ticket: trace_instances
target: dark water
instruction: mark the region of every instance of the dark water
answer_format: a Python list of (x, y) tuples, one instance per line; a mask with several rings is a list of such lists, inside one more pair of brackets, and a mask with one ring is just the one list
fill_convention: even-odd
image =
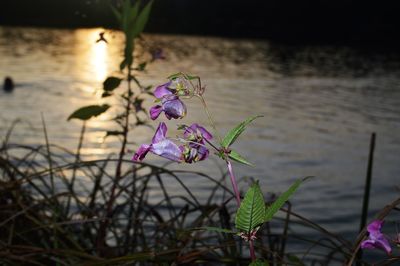
[[(266, 192), (281, 192), (298, 177), (316, 176), (302, 187), (293, 199), (295, 211), (333, 231), (352, 238), (358, 230), (370, 134), (376, 132), (377, 138), (370, 206), (371, 217), (388, 202), (399, 196), (400, 150), (400, 57), (395, 54), (360, 51), (345, 47), (284, 47), (265, 41), (196, 37), (147, 35), (147, 45), (165, 48), (167, 59), (150, 64), (147, 72), (138, 76), (144, 83), (156, 85), (165, 82), (168, 75), (180, 71), (197, 74), (207, 86), (205, 97), (222, 133), (251, 115), (262, 114), (263, 118), (256, 120), (240, 138), (235, 147), (245, 157), (257, 166), (253, 167), (235, 166), (236, 175), (257, 178)], [(118, 33), (106, 32), (110, 44), (94, 43), (102, 29), (59, 30), (8, 28), (3, 26), (0, 30), (0, 78), (10, 74), (18, 85), (13, 93), (0, 92), (0, 131), (2, 137), (14, 119), (23, 120), (16, 128), (11, 140), (18, 143), (36, 144), (44, 142), (39, 113), (44, 113), (51, 142), (73, 149), (77, 146), (80, 125), (78, 121), (66, 122), (68, 115), (82, 105), (103, 103), (100, 94), (101, 83), (108, 75), (117, 73), (123, 36)], [(102, 158), (118, 149), (118, 143), (112, 139), (104, 141), (104, 130), (114, 127), (109, 121), (110, 115), (104, 115), (88, 124), (88, 133), (83, 152), (88, 159)], [(199, 102), (192, 100), (188, 104), (188, 115), (184, 123), (198, 122), (206, 123), (206, 117)], [(200, 170), (214, 176), (221, 176), (214, 160), (189, 166), (171, 165), (171, 168)], [(153, 132), (147, 128), (138, 128), (131, 134), (137, 144), (149, 142)], [(191, 178), (187, 183), (201, 198), (202, 190), (210, 187)], [(148, 162), (164, 164), (159, 158), (148, 156)], [(240, 186), (248, 187), (244, 180)], [(133, 151), (138, 146), (130, 146)]]

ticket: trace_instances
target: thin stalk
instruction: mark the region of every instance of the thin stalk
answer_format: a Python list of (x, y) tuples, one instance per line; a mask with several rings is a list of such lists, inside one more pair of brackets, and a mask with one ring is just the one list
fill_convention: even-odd
[(128, 66), (127, 80), (128, 84), (126, 101), (125, 114), (125, 119), (123, 127), (123, 134), (122, 143), (117, 163), (115, 177), (111, 190), (111, 192), (108, 203), (107, 202), (104, 218), (105, 218), (103, 223), (101, 223), (99, 230), (99, 234), (97, 242), (97, 246), (98, 252), (102, 253), (101, 252), (105, 245), (106, 233), (107, 228), (111, 220), (112, 216), (112, 211), (114, 203), (116, 199), (116, 189), (121, 178), (122, 164), (125, 153), (126, 146), (128, 141), (129, 123), (129, 116), (131, 109), (131, 96), (132, 92), (131, 83), (132, 78), (131, 75), (131, 66)]
[(46, 126), (44, 119), (43, 113), (41, 113), (42, 124), (44, 132), (45, 141), (46, 143), (47, 157), (49, 165), (49, 171), (51, 186), (51, 192), (54, 197), (55, 191), (55, 187), (54, 183), (53, 170), (52, 160), (50, 150), (49, 140), (48, 138)]
[(292, 207), (291, 203), (288, 201), (287, 203), (288, 207), (288, 211), (286, 214), (286, 216), (284, 224), (284, 229), (282, 235), (282, 240), (281, 244), (280, 253), (279, 252), (280, 257), (284, 257), (286, 244), (287, 239), (288, 231), (290, 220), (291, 207)]
[[(235, 194), (238, 207), (239, 208), (241, 203), (240, 194), (240, 192), (239, 192), (236, 179), (234, 175), (232, 166), (230, 161), (228, 160), (226, 160), (227, 166), (228, 166), (228, 170), (233, 188)], [(252, 241), (250, 238), (249, 243), (249, 245), (250, 253), (252, 261), (255, 261), (256, 259), (256, 258), (253, 239)]]
[[(369, 156), (367, 168), (367, 172), (365, 184), (363, 201), (362, 210), (359, 233), (362, 232), (363, 229), (366, 225), (366, 223), (368, 215), (368, 211), (370, 192), (371, 182), (372, 178), (373, 160), (375, 145), (376, 134), (372, 132), (370, 142)], [(358, 260), (361, 260), (362, 256), (362, 251), (360, 248), (357, 255)], [(360, 265), (361, 265), (361, 261), (359, 261), (355, 264)]]
[(222, 139), (216, 127), (216, 125), (210, 112), (204, 99), (201, 95), (196, 95), (200, 100), (204, 108), (209, 121), (211, 126), (213, 129), (218, 139), (219, 143), (222, 143)]
[[(70, 192), (73, 193), (73, 189), (76, 177), (76, 174), (78, 167), (77, 167), (80, 160), (80, 153), (82, 148), (84, 137), (86, 126), (86, 121), (84, 121), (81, 129), (80, 136), (79, 140), (75, 157), (75, 163), (73, 167), (73, 170), (71, 180), (69, 184), (68, 184)], [(71, 197), (68, 197), (68, 199), (66, 207), (65, 214), (68, 215), (70, 207)]]
[(235, 195), (238, 207), (239, 207), (241, 202), (240, 197), (240, 193), (238, 188), (236, 179), (234, 175), (231, 163), (229, 160), (226, 160), (227, 165), (232, 185)]
[[(43, 113), (41, 113), (41, 117), (44, 133), (46, 145), (48, 164), (49, 162), (49, 171), (51, 186), (51, 193), (54, 198), (55, 195), (55, 188), (53, 172), (53, 167), (50, 149), (50, 146), (47, 131)], [(54, 241), (54, 248), (58, 250), (59, 244), (58, 237), (56, 227), (53, 225), (55, 224), (59, 214), (58, 209), (56, 204), (54, 204), (55, 209), (52, 216)], [(59, 262), (55, 264), (58, 266)], [(56, 202), (57, 201), (53, 202), (56, 203)]]
[(256, 261), (256, 258), (254, 246), (254, 242), (253, 240), (249, 240), (250, 253), (252, 261)]

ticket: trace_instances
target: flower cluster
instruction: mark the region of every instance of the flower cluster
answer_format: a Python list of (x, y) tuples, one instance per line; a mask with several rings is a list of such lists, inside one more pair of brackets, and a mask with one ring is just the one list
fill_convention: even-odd
[[(212, 135), (203, 127), (196, 123), (189, 126), (182, 126), (179, 128), (184, 129), (183, 138), (178, 138), (183, 144), (179, 146), (171, 139), (167, 137), (167, 125), (161, 121), (152, 139), (151, 144), (142, 144), (132, 158), (135, 161), (142, 161), (149, 152), (173, 161), (191, 163), (205, 160), (209, 155), (209, 151), (205, 144), (212, 139)], [(150, 118), (156, 120), (163, 111), (167, 119), (175, 118), (173, 119), (183, 118), (186, 114), (186, 107), (179, 97), (182, 96), (190, 96), (191, 92), (189, 84), (186, 79), (176, 78), (164, 84), (157, 87), (154, 92), (155, 96), (160, 103), (150, 109)]]
[(152, 139), (152, 143), (148, 145), (149, 144), (142, 144), (136, 153), (134, 154), (133, 159), (135, 161), (142, 161), (145, 157), (149, 151), (155, 154), (173, 161), (180, 162), (182, 159), (182, 153), (180, 148), (171, 140), (166, 137), (167, 127), (165, 123), (161, 122), (158, 127)]
[(170, 120), (172, 118), (176, 119), (183, 118), (186, 114), (186, 107), (184, 103), (180, 100), (179, 96), (186, 96), (190, 95), (190, 87), (187, 80), (181, 78), (177, 78), (168, 82), (157, 87), (154, 92), (154, 95), (161, 104), (155, 106), (150, 109), (150, 116), (153, 121), (158, 118), (161, 112), (164, 112), (166, 117)]
[(386, 236), (381, 233), (381, 229), (384, 222), (379, 220), (376, 220), (372, 222), (367, 226), (367, 230), (369, 234), (368, 239), (363, 241), (361, 244), (361, 248), (364, 249), (376, 249), (374, 248), (383, 249), (387, 254), (391, 254), (392, 250), (390, 244)]
[(190, 163), (199, 161), (204, 160), (208, 157), (209, 151), (206, 147), (206, 141), (212, 140), (212, 135), (205, 128), (195, 123), (189, 127), (185, 127), (184, 135), (184, 139), (187, 141), (186, 144), (180, 147), (185, 162)]

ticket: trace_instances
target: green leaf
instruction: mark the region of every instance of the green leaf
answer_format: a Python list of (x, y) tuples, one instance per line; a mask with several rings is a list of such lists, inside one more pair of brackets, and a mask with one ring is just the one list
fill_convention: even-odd
[(290, 197), (298, 188), (302, 182), (303, 182), (310, 177), (306, 177), (306, 178), (298, 180), (291, 185), (288, 190), (283, 193), (268, 207), (267, 208), (265, 214), (264, 222), (266, 222), (272, 219), (275, 214), (285, 203)]
[(269, 266), (269, 263), (266, 261), (259, 259), (257, 259), (257, 260), (250, 263), (249, 266)]
[(120, 71), (121, 71), (126, 67), (127, 63), (127, 59), (123, 59), (123, 60), (120, 64)]
[(140, 64), (139, 64), (137, 68), (135, 68), (139, 71), (144, 71), (146, 67), (147, 63), (145, 62)]
[(67, 120), (74, 119), (87, 120), (93, 117), (95, 117), (105, 112), (110, 106), (106, 104), (102, 104), (104, 105), (92, 105), (80, 108), (74, 112), (69, 116)]
[(185, 78), (189, 80), (199, 79), (199, 76), (196, 76), (187, 74), (180, 72), (173, 74), (167, 77), (167, 79), (172, 80), (177, 79), (175, 78), (181, 77)]
[(172, 80), (177, 78), (180, 77), (184, 76), (185, 75), (181, 72), (179, 72), (177, 73), (171, 74), (171, 75), (167, 77), (167, 79)]
[(235, 234), (237, 233), (231, 230), (217, 227), (200, 227), (198, 228), (194, 228), (194, 230), (203, 230), (217, 232), (224, 233)]
[(291, 263), (298, 266), (305, 266), (305, 264), (295, 255), (291, 254), (287, 254), (286, 256)]
[[(139, 4), (140, 0), (139, 2), (138, 0), (132, 8), (131, 5), (130, 0), (125, 0), (125, 2), (123, 4), (122, 10), (121, 27), (125, 34), (128, 35), (129, 25), (131, 22), (131, 21), (135, 19), (137, 15)], [(137, 9), (135, 13), (135, 8)]]
[(265, 212), (265, 205), (263, 195), (260, 188), (258, 182), (255, 182), (250, 188), (247, 192), (236, 214), (235, 223), (237, 230), (244, 232), (248, 234), (254, 229), (259, 226), (264, 222)]
[(141, 1), (136, 1), (135, 4), (128, 9), (128, 25), (131, 26), (130, 23), (134, 22), (136, 19), (139, 12), (139, 6)]
[(136, 3), (132, 6), (129, 5), (127, 8), (125, 13), (126, 17), (124, 28), (125, 35), (127, 36), (127, 40), (133, 40), (134, 37), (136, 37), (132, 35), (133, 28), (137, 18), (139, 10), (140, 1), (136, 1)]
[(114, 15), (118, 21), (120, 24), (121, 22), (122, 16), (121, 14), (114, 6), (110, 5), (110, 9), (111, 9)]
[(103, 83), (103, 90), (107, 92), (110, 92), (117, 88), (120, 84), (122, 80), (122, 79), (115, 77), (108, 77)]
[(255, 166), (246, 160), (239, 154), (236, 151), (232, 150), (231, 150), (228, 157), (233, 160), (240, 163), (251, 166)]
[(132, 29), (132, 34), (133, 38), (137, 37), (144, 29), (145, 25), (146, 26), (149, 16), (153, 2), (154, 1), (150, 1), (142, 10), (135, 21), (134, 25)]
[(185, 130), (188, 126), (184, 124), (178, 124), (177, 126), (177, 130)]
[(260, 115), (255, 115), (257, 116), (250, 117), (238, 125), (227, 133), (222, 141), (221, 145), (226, 148), (233, 144), (238, 137), (245, 129), (247, 125), (257, 118), (262, 117), (264, 116)]

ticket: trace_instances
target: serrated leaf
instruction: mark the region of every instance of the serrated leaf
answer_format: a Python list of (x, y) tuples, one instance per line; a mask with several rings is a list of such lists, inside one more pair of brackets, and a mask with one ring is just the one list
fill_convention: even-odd
[(231, 150), (228, 157), (233, 160), (240, 163), (251, 166), (255, 166), (246, 160), (239, 154), (236, 151), (232, 150)]
[(266, 261), (259, 259), (257, 259), (257, 260), (250, 263), (249, 266), (269, 266), (269, 263)]
[(244, 232), (248, 234), (254, 229), (259, 226), (264, 222), (265, 212), (265, 205), (263, 195), (260, 188), (258, 182), (255, 182), (249, 189), (240, 205), (235, 218), (235, 223), (237, 230)]
[(309, 178), (303, 178), (305, 179), (300, 179), (295, 182), (290, 186), (288, 190), (283, 193), (266, 209), (264, 222), (267, 222), (272, 219), (275, 214), (285, 203), (292, 195), (298, 188), (302, 182)]
[(133, 38), (137, 37), (144, 29), (145, 25), (146, 26), (149, 16), (153, 2), (154, 1), (151, 1), (143, 8), (135, 21), (134, 25), (132, 29), (132, 34)]
[(117, 88), (120, 84), (122, 80), (122, 79), (115, 77), (108, 77), (103, 83), (103, 90), (107, 92), (110, 92)]
[(80, 108), (74, 112), (69, 116), (67, 120), (74, 119), (87, 120), (93, 117), (95, 117), (107, 111), (110, 106), (106, 104), (102, 104), (104, 105), (92, 105)]
[(217, 227), (200, 227), (198, 228), (194, 228), (194, 230), (201, 230), (217, 232), (224, 233), (235, 234), (237, 233), (231, 230)]
[(221, 145), (226, 148), (228, 147), (235, 142), (235, 141), (239, 136), (245, 129), (247, 125), (257, 118), (262, 117), (264, 117), (261, 115), (255, 115), (257, 116), (250, 117), (248, 118), (244, 121), (228, 132), (223, 139)]

